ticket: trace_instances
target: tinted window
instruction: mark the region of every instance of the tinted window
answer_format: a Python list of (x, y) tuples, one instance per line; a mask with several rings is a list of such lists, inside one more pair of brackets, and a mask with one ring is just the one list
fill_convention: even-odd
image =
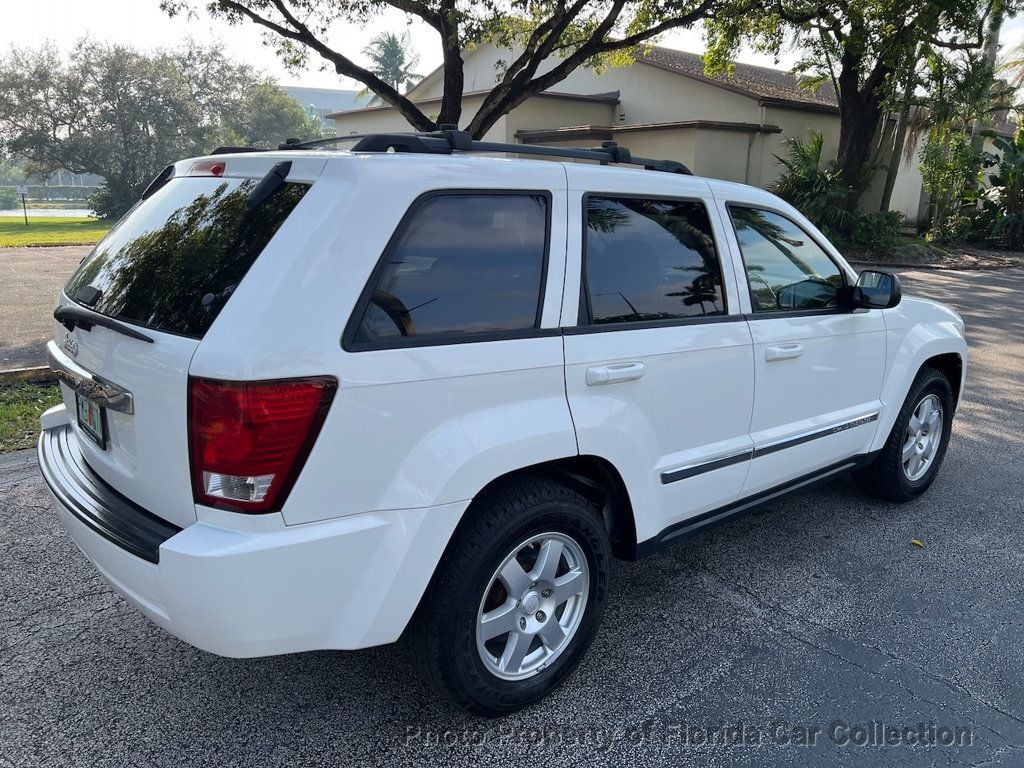
[(530, 329), (538, 323), (547, 226), (547, 202), (544, 196), (524, 194), (447, 194), (429, 198), (413, 210), (384, 256), (384, 264), (353, 340), (360, 344), (439, 335), (465, 335)]
[(706, 209), (700, 202), (600, 197), (589, 197), (587, 205), (586, 260), (586, 285), (592, 323), (638, 322), (723, 314), (726, 310), (720, 265)]
[(838, 291), (844, 284), (844, 277), (836, 264), (801, 228), (787, 218), (770, 211), (733, 206), (731, 212), (747, 274), (753, 310), (757, 312), (830, 308), (837, 306)]
[(204, 334), (262, 250), (308, 189), (308, 185), (287, 183), (255, 210), (246, 210), (247, 201), (258, 180), (209, 178), (174, 178), (152, 196), (138, 204), (86, 258), (65, 287), (65, 293), (73, 300), (81, 288), (91, 286), (103, 292), (91, 307), (100, 313), (157, 329), (198, 338)]

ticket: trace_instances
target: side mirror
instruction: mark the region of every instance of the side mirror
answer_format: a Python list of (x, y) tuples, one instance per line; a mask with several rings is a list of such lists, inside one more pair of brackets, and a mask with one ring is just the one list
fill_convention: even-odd
[(850, 300), (853, 308), (878, 309), (884, 309), (894, 307), (900, 303), (902, 295), (901, 285), (898, 277), (894, 273), (872, 270), (866, 270), (861, 272), (857, 281), (850, 294)]

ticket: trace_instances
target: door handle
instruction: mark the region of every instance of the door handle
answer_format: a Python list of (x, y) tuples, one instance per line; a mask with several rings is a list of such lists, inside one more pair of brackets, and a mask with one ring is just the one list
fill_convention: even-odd
[(767, 362), (777, 361), (798, 358), (803, 354), (803, 345), (794, 343), (766, 347), (765, 358)]
[(640, 362), (631, 362), (587, 367), (586, 372), (586, 382), (588, 386), (593, 386), (637, 380), (643, 377), (645, 368), (644, 363)]

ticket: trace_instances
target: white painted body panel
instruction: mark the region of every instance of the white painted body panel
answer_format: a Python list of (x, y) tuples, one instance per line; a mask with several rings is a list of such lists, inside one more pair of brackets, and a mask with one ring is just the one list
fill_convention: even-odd
[[(785, 318), (752, 319), (748, 324), (753, 338), (756, 390), (750, 433), (755, 449), (880, 412), (880, 398), (885, 362), (885, 329), (880, 309), (862, 313), (848, 313)], [(754, 457), (743, 495), (756, 493), (857, 454), (866, 453), (878, 425), (873, 421), (776, 452)], [(789, 345), (800, 349), (798, 358), (769, 360), (770, 350)]]
[[(565, 377), (580, 453), (605, 458), (621, 472), (636, 514), (637, 540), (649, 538), (671, 525), (737, 499), (741, 492), (750, 463), (746, 461), (671, 483), (662, 483), (661, 473), (751, 449), (748, 431), (754, 394), (754, 378), (750, 333), (739, 310), (733, 264), (724, 258), (723, 273), (730, 315), (721, 322), (610, 331), (595, 325), (591, 332), (565, 335)], [(615, 174), (615, 187), (609, 187), (606, 169), (583, 165), (566, 165), (569, 188), (569, 240), (566, 283), (563, 317), (575, 316), (579, 304), (585, 224), (583, 194), (605, 192), (707, 200), (707, 182), (701, 178), (638, 171)], [(641, 379), (597, 385), (587, 383), (588, 368), (638, 363), (644, 366)], [(712, 204), (707, 207), (718, 242), (724, 238), (723, 224)]]
[[(305, 525), (287, 526), (279, 514), (252, 518), (200, 508), (200, 518), (160, 546), (160, 562), (154, 565), (130, 554), (88, 528), (51, 492), (51, 500), (62, 522), (83, 553), (115, 588), (157, 625), (198, 648), (228, 657), (249, 657), (323, 649), (355, 649), (398, 640), (468, 502), (411, 510), (390, 510)], [(46, 417), (53, 427), (67, 422), (67, 412), (60, 405)]]
[[(84, 456), (96, 473), (121, 493), (160, 517), (181, 527), (196, 521), (190, 477), (186, 419), (179, 417), (187, 411), (187, 382), (189, 363), (199, 343), (195, 340), (156, 332), (146, 332), (157, 341), (152, 344), (137, 340), (100, 326), (88, 331), (77, 328), (69, 334), (61, 324), (54, 322), (55, 341), (71, 336), (78, 344), (77, 364), (128, 390), (134, 396), (134, 413), (129, 414), (107, 409), (108, 446), (103, 450), (82, 433), (75, 417), (70, 420)], [(76, 394), (62, 383), (62, 399), (70, 414), (75, 415)], [(62, 294), (58, 305), (71, 302)]]
[[(95, 534), (55, 501), (63, 522), (96, 568), (154, 621), (194, 645), (223, 655), (248, 656), (323, 648), (357, 648), (395, 640), (408, 621), (460, 519), (481, 489), (504, 473), (579, 454), (603, 457), (620, 473), (631, 501), (638, 543), (701, 514), (831, 464), (881, 448), (920, 365), (933, 355), (954, 352), (967, 362), (962, 321), (953, 311), (909, 297), (893, 310), (752, 319), (746, 279), (724, 203), (734, 200), (774, 207), (815, 232), (797, 212), (765, 191), (692, 177), (549, 161), (313, 152), (227, 158), (235, 173), (257, 174), (281, 158), (299, 161), (294, 172), (316, 182), (247, 274), (202, 341), (160, 336), (147, 354), (138, 354), (138, 342), (97, 327), (82, 346), (78, 362), (113, 374), (139, 398), (134, 450), (127, 438), (105, 457), (87, 454), (99, 474), (127, 497), (184, 529), (163, 544), (158, 566), (138, 559)], [(340, 339), (357, 298), (404, 214), (422, 193), (443, 189), (544, 190), (551, 198), (550, 248), (539, 332), (524, 338), (348, 352)], [(698, 198), (709, 207), (723, 265), (729, 315), (721, 321), (612, 331), (576, 332), (583, 232), (582, 195), (587, 192)], [(187, 456), (186, 376), (240, 380), (333, 375), (340, 385), (320, 435), (281, 512), (255, 517), (193, 504)], [(755, 449), (871, 414), (878, 419), (760, 457)], [(670, 483), (661, 483), (661, 474), (748, 451), (756, 457)], [(44, 416), (44, 428), (56, 428), (70, 417), (57, 408)], [(856, 273), (821, 239), (852, 281)], [(117, 464), (147, 464), (133, 476)], [(803, 347), (798, 357), (784, 352), (794, 343)]]

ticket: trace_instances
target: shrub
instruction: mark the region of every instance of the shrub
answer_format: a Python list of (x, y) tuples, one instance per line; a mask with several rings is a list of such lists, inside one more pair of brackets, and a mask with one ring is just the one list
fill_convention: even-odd
[(104, 183), (88, 199), (88, 205), (99, 219), (109, 221), (115, 221), (122, 217), (138, 201), (145, 186), (138, 188), (126, 185), (111, 186)]
[(902, 224), (902, 214), (896, 210), (885, 212), (871, 212), (858, 214), (854, 217), (850, 235), (850, 242), (855, 246), (877, 251), (888, 249), (897, 244), (899, 240), (899, 231)]
[(1019, 128), (1011, 142), (999, 136), (992, 137), (994, 144), (1001, 152), (996, 167), (996, 172), (990, 176), (994, 200), (988, 203), (994, 221), (992, 235), (1005, 247), (1016, 250), (1024, 246), (1024, 133)]
[(15, 187), (0, 187), (0, 210), (12, 209), (20, 206), (20, 197), (16, 192)]
[(820, 228), (832, 231), (847, 232), (854, 221), (846, 206), (852, 192), (850, 188), (842, 183), (835, 171), (821, 169), (823, 136), (820, 132), (810, 131), (806, 142), (792, 137), (785, 137), (786, 159), (776, 155), (776, 159), (785, 169), (772, 187), (772, 191), (795, 207)]

